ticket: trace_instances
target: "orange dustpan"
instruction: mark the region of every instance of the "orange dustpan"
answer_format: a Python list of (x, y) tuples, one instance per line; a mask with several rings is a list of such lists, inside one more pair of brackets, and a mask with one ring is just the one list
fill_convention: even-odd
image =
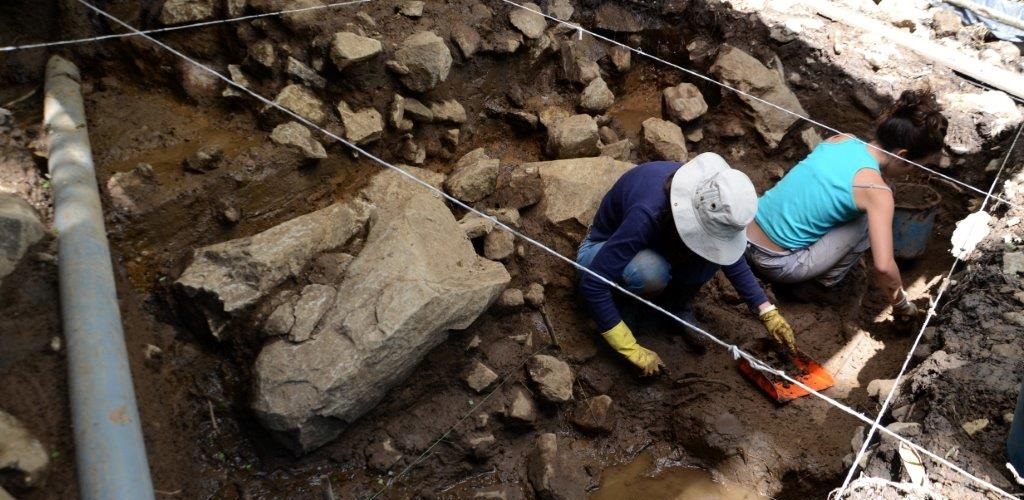
[[(772, 399), (780, 404), (808, 395), (808, 391), (801, 387), (780, 377), (754, 369), (745, 358), (739, 361), (739, 371), (756, 385)], [(822, 391), (834, 385), (835, 381), (831, 374), (818, 363), (799, 351), (792, 361), (797, 370), (787, 371), (788, 375), (816, 391)]]

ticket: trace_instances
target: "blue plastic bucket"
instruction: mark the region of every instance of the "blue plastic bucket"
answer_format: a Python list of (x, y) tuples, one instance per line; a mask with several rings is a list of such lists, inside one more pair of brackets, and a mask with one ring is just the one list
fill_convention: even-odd
[(1010, 433), (1007, 444), (1009, 457), (1012, 464), (1019, 475), (1024, 475), (1024, 383), (1022, 383), (1021, 390)]
[(893, 232), (895, 256), (899, 259), (914, 259), (920, 256), (925, 252), (934, 227), (934, 220), (941, 197), (938, 192), (926, 185), (909, 183), (900, 183), (893, 186), (895, 201), (895, 211), (893, 221)]

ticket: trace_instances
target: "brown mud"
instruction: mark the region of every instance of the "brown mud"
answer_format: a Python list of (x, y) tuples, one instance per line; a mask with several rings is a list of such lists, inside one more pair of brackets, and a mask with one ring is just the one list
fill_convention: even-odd
[[(330, 493), (339, 498), (464, 498), (495, 484), (529, 492), (525, 464), (537, 433), (552, 432), (571, 439), (595, 498), (665, 498), (699, 492), (715, 498), (819, 498), (840, 480), (857, 421), (812, 396), (777, 406), (740, 375), (730, 354), (716, 347), (699, 356), (667, 320), (637, 330), (638, 339), (666, 360), (669, 376), (643, 381), (600, 340), (574, 290), (575, 271), (554, 257), (528, 245), (508, 266), (516, 288), (538, 281), (546, 285), (546, 309), (552, 332), (539, 311), (491, 312), (429, 353), (408, 381), (331, 443), (301, 458), (275, 444), (248, 410), (250, 352), (194, 333), (174, 315), (168, 288), (200, 246), (252, 234), (352, 195), (379, 166), (336, 145), (328, 145), (329, 159), (310, 165), (266, 139), (273, 119), (260, 114), (254, 103), (197, 105), (178, 91), (170, 69), (176, 62), (139, 39), (98, 47), (105, 57), (94, 69), (83, 64), (87, 87), (86, 106), (100, 185), (143, 162), (152, 165), (158, 187), (136, 214), (115, 213), (107, 217), (122, 313), (153, 478), (160, 498), (316, 498)], [(6, 282), (0, 322), (0, 402), (51, 449), (52, 469), (45, 487), (21, 493), (20, 499), (77, 497), (63, 352), (49, 348), (50, 340), (60, 335), (55, 266), (46, 260), (26, 263), (18, 283)], [(448, 80), (430, 97), (459, 99), (470, 117), (456, 152), (440, 145), (441, 127), (428, 127), (420, 136), (430, 151), (425, 168), (447, 173), (456, 157), (480, 146), (507, 165), (543, 159), (543, 132), (521, 130), (486, 114), (486, 103), (506, 100), (510, 88), (522, 89), (532, 106), (562, 104), (571, 109), (579, 90), (557, 79), (557, 60), (525, 63), (522, 56), (482, 55), (457, 62)], [(712, 110), (699, 122), (706, 135), (690, 152), (716, 151), (749, 175), (761, 192), (806, 153), (796, 126), (775, 152), (762, 144), (734, 96), (664, 66), (634, 56), (632, 69), (622, 76), (606, 70), (618, 100), (609, 113), (612, 128), (638, 145), (641, 121), (660, 114), (661, 89), (687, 80), (700, 86)], [(864, 389), (870, 381), (895, 375), (913, 339), (894, 326), (885, 298), (873, 288), (855, 318), (858, 334), (847, 339), (840, 310), (780, 298), (780, 306), (798, 334), (799, 348), (844, 378), (845, 390), (826, 393), (871, 416), (879, 407)], [(575, 399), (608, 394), (618, 417), (608, 435), (588, 435), (572, 427), (565, 408), (542, 405), (536, 427), (495, 426), (496, 445), (487, 457), (468, 458), (459, 438), (479, 424), (480, 414), (497, 419), (512, 386), (527, 387), (522, 361), (542, 349), (569, 361), (578, 377)], [(767, 29), (724, 9), (695, 3), (685, 19), (643, 11), (654, 27), (634, 37), (647, 51), (691, 67), (683, 46), (697, 35), (762, 54)], [(821, 87), (796, 90), (810, 114), (845, 131), (868, 136), (873, 116), (834, 92), (849, 92), (858, 84), (837, 67), (818, 62), (805, 77), (823, 82)], [(763, 329), (720, 275), (698, 296), (697, 316), (706, 329), (737, 345), (763, 335)], [(381, 38), (395, 43), (415, 29), (432, 29), (447, 39), (447, 19), (472, 17), (471, 1), (428, 2), (427, 15), (416, 21), (397, 15), (386, 1), (362, 7), (380, 23)], [(185, 52), (225, 62), (240, 60), (245, 49), (231, 30), (205, 29), (164, 38)], [(330, 90), (350, 102), (386, 110), (396, 85), (377, 67)], [(946, 253), (934, 252), (902, 269), (911, 296), (925, 296), (952, 261)], [(508, 381), (487, 401), (466, 389), (459, 376), (470, 358), (481, 359)], [(571, 258), (577, 242), (526, 209), (521, 230)], [(935, 183), (942, 196), (934, 239), (947, 241), (955, 221), (967, 214), (966, 195)], [(404, 456), (388, 474), (368, 469), (366, 448), (388, 436)], [(219, 169), (203, 175), (181, 170), (183, 158), (208, 145), (220, 145), (226, 153)], [(775, 48), (786, 66), (805, 60), (810, 50), (796, 42)], [(353, 21), (356, 10), (337, 9), (317, 29), (326, 32)], [(18, 117), (29, 122), (42, 111), (38, 96), (17, 106)], [(388, 134), (374, 149), (392, 161), (398, 134)], [(747, 130), (742, 138), (713, 134), (738, 119)], [(220, 219), (226, 206), (240, 210), (241, 222), (229, 226)], [(281, 42), (289, 36), (274, 20), (266, 28)], [(496, 19), (507, 18), (508, 7), (488, 1)], [(256, 84), (265, 93), (275, 82), (269, 78)], [(477, 336), (481, 347), (466, 347)]]
[(893, 185), (893, 194), (897, 208), (901, 208), (915, 210), (920, 210), (930, 208), (938, 204), (941, 200), (941, 195), (933, 189), (926, 185), (907, 183), (898, 183)]

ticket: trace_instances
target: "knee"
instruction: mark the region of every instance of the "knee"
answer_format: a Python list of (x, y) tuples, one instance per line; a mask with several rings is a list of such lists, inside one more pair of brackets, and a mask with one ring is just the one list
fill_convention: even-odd
[(665, 259), (654, 251), (643, 250), (627, 265), (623, 276), (627, 289), (635, 293), (643, 295), (657, 295), (666, 288), (671, 278), (671, 267)]

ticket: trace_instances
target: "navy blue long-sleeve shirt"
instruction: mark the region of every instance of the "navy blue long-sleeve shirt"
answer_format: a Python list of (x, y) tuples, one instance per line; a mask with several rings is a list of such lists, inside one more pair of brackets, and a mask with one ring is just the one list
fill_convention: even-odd
[[(590, 228), (589, 238), (595, 242), (605, 242), (590, 264), (589, 269), (614, 282), (619, 282), (626, 266), (642, 249), (652, 249), (671, 263), (672, 289), (689, 289), (693, 293), (713, 277), (714, 273), (721, 267), (729, 280), (751, 309), (755, 310), (768, 299), (744, 258), (729, 266), (719, 266), (697, 255), (681, 242), (668, 210), (669, 200), (664, 185), (682, 164), (675, 162), (650, 162), (635, 167), (622, 176), (603, 198)], [(611, 287), (588, 273), (582, 273), (580, 288), (601, 331), (606, 331), (620, 322), (621, 317), (613, 299)]]

